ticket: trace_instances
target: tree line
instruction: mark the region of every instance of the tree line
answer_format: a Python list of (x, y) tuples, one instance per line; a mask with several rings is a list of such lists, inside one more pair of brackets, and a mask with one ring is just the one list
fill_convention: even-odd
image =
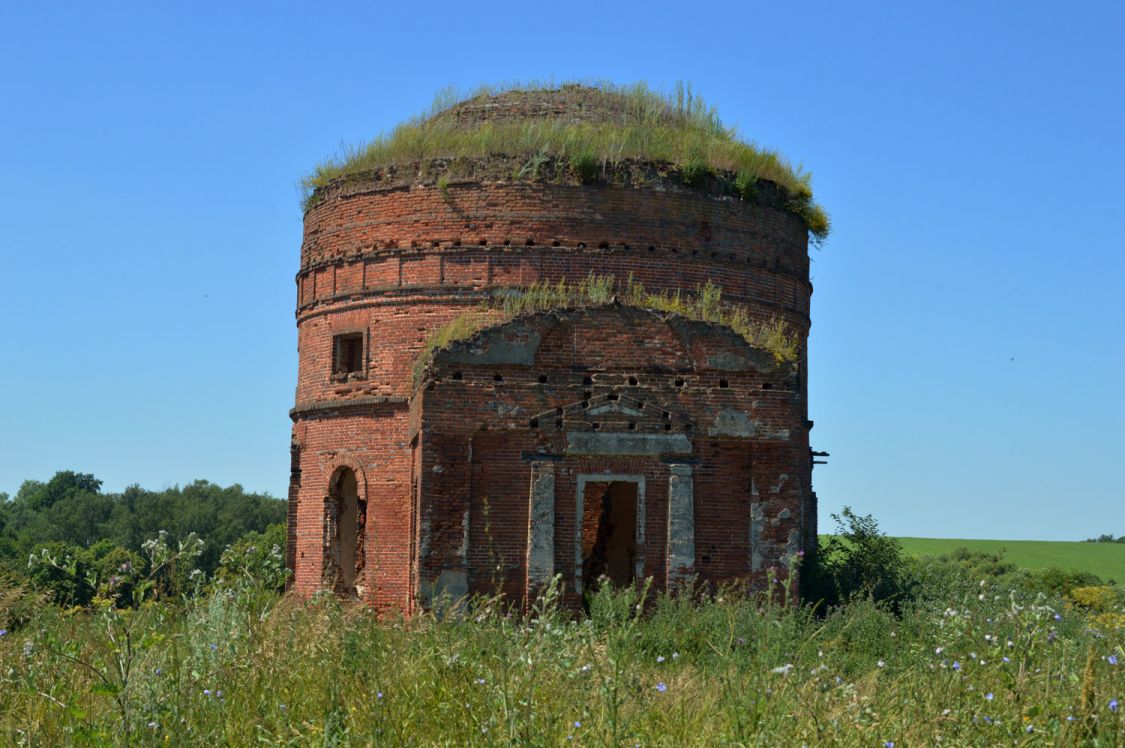
[[(209, 578), (220, 573), (223, 550), (230, 546), (268, 550), (277, 543), (284, 547), (286, 502), (266, 494), (246, 492), (240, 484), (223, 487), (205, 480), (154, 492), (133, 484), (120, 493), (103, 493), (102, 482), (92, 474), (60, 470), (48, 481), (25, 480), (14, 497), (0, 492), (0, 572), (12, 582), (27, 583), (48, 591), (59, 604), (80, 605), (87, 603), (99, 585), (112, 575), (129, 572), (142, 566), (142, 544), (164, 532), (172, 544), (194, 536), (203, 541), (202, 551), (193, 565)], [(69, 565), (70, 573), (61, 573), (59, 568)], [(183, 585), (187, 580), (168, 580)], [(51, 563), (36, 563), (49, 558)]]

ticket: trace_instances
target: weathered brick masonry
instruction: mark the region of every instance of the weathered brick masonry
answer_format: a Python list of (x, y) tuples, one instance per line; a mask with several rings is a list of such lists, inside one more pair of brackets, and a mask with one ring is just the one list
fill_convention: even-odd
[[(293, 428), (288, 561), (301, 596), (328, 586), (379, 608), (409, 612), (444, 592), (454, 596), (499, 590), (522, 600), (555, 574), (562, 575), (565, 599), (574, 606), (598, 574), (622, 583), (651, 576), (660, 589), (690, 575), (710, 583), (741, 578), (762, 587), (769, 569), (784, 567), (789, 556), (815, 543), (816, 505), (811, 486), (806, 355), (810, 294), (806, 227), (791, 213), (659, 176), (636, 184), (578, 184), (479, 177), (438, 185), (420, 163), (413, 171), (401, 169), (322, 187), (307, 214), (297, 284), (299, 370)], [(651, 290), (693, 290), (709, 281), (758, 320), (782, 319), (799, 338), (798, 360), (780, 364), (727, 327), (618, 304), (535, 313), (502, 322), (439, 351), (418, 382), (411, 369), (428, 335), (502, 290), (562, 279), (577, 283), (592, 273), (636, 278)]]

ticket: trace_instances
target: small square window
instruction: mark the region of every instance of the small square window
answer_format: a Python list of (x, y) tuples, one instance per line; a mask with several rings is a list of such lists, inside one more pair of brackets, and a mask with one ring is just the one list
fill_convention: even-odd
[(349, 333), (333, 337), (333, 368), (332, 373), (337, 376), (345, 376), (349, 374), (361, 373), (364, 369), (363, 333)]

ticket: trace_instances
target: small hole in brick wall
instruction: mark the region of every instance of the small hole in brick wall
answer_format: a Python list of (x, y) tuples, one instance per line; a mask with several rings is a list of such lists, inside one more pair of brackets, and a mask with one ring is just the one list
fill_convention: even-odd
[(494, 373), (494, 381), (498, 382), (502, 382), (503, 378), (502, 374), (498, 373)]
[(634, 386), (638, 385), (638, 381), (637, 377), (633, 376), (629, 376), (627, 381), (629, 385)]
[(629, 422), (628, 425), (628, 430), (635, 430), (636, 428), (636, 423), (634, 422)]
[(722, 379), (719, 382), (719, 387), (722, 388), (728, 388), (729, 384), (728, 380)]
[(536, 242), (535, 241), (534, 239), (529, 237), (525, 241), (525, 245), (528, 246), (534, 246)]
[(672, 427), (671, 424), (665, 424), (664, 426), (664, 430), (667, 431), (671, 431)]
[(697, 256), (698, 254), (698, 250), (692, 250), (692, 256)]
[(678, 249), (674, 247), (670, 249), (672, 253), (678, 253)]
[(761, 385), (761, 389), (766, 390), (772, 389), (772, 383), (766, 382)]
[(631, 246), (626, 243), (622, 243), (622, 249), (625, 251), (629, 251)]
[(557, 407), (556, 410), (556, 414), (561, 416), (563, 413), (563, 408), (561, 407)]
[(671, 414), (667, 411), (663, 411), (662, 414), (662, 418), (666, 420), (670, 420)]
[(587, 244), (583, 242), (579, 242), (577, 245), (577, 249), (585, 249)]
[(682, 379), (676, 379), (674, 383), (676, 387), (684, 387), (685, 383), (685, 380), (681, 378)]
[(551, 246), (556, 247), (560, 246), (560, 241), (556, 239), (551, 242)]
[(592, 377), (587, 376), (583, 378), (583, 385), (592, 385)]
[(583, 395), (584, 395), (585, 400), (588, 401), (592, 396), (592, 392), (590, 391), (584, 391)]
[(637, 402), (637, 408), (643, 410), (645, 406), (645, 400), (641, 400)]
[(530, 428), (534, 429), (538, 428), (539, 424), (539, 422), (537, 418), (532, 418), (534, 419), (530, 419), (529, 424)]
[(452, 373), (452, 379), (456, 381), (461, 381), (463, 377), (462, 372), (458, 371)]
[(560, 418), (555, 420), (555, 427), (561, 429), (563, 426), (563, 419)]
[(427, 387), (428, 392), (429, 391), (434, 391), (436, 388), (436, 383), (431, 381)]
[(596, 422), (592, 422), (591, 425), (592, 430), (596, 431), (600, 429), (600, 424)]
[(510, 239), (506, 239), (503, 241), (503, 245), (505, 246), (509, 246), (511, 245), (511, 241)]
[(648, 249), (649, 252), (654, 252), (655, 250), (655, 246), (649, 246)]
[(538, 376), (538, 382), (542, 384), (543, 384), (547, 383), (548, 379), (547, 375), (543, 374), (542, 374)]
[(603, 249), (608, 249), (609, 245), (609, 242), (604, 240), (600, 242), (599, 241), (598, 248)]
[(487, 238), (481, 238), (478, 243), (482, 246), (487, 246), (488, 242)]
[(616, 394), (610, 394), (605, 398), (609, 401), (615, 401), (619, 399), (619, 396)]
[(712, 259), (716, 258), (718, 253), (716, 252), (711, 252), (710, 256)]

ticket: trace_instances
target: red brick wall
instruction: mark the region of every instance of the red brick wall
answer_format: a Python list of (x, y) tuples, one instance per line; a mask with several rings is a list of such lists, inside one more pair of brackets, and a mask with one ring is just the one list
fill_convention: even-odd
[[(759, 319), (783, 318), (800, 337), (800, 366), (795, 390), (765, 395), (755, 390), (753, 398), (778, 409), (793, 436), (776, 454), (697, 439), (696, 494), (716, 497), (697, 517), (696, 569), (704, 578), (723, 579), (745, 565), (750, 537), (714, 524), (726, 511), (748, 513), (748, 472), (769, 482), (786, 470), (798, 477), (762, 501), (779, 503), (761, 530), (775, 543), (787, 543), (791, 520), (775, 518), (786, 505), (797, 523), (809, 488), (805, 355), (810, 293), (806, 232), (797, 215), (670, 186), (662, 189), (527, 183), (501, 183), (391, 189), (350, 185), (328, 189), (307, 214), (297, 284), (299, 369), (296, 393), (290, 558), (297, 592), (306, 596), (317, 588), (322, 570), (323, 504), (332, 470), (348, 461), (362, 468), (361, 489), (368, 501), (368, 601), (380, 608), (408, 610), (421, 585), (469, 538), (469, 585), (476, 589), (498, 577), (512, 594), (519, 590), (526, 547), (528, 467), (521, 450), (537, 448), (526, 421), (503, 437), (475, 433), (507, 409), (545, 407), (585, 390), (571, 353), (579, 345), (589, 359), (619, 362), (593, 374), (597, 389), (614, 381), (626, 384), (630, 371), (681, 370), (674, 376), (647, 374), (642, 385), (669, 389), (662, 396), (685, 413), (697, 413), (748, 396), (751, 378), (729, 376), (730, 388), (718, 388), (719, 373), (676, 365), (673, 347), (661, 344), (659, 327), (598, 329), (598, 340), (543, 340), (541, 355), (559, 389), (549, 396), (531, 380), (524, 391), (510, 383), (493, 389), (487, 372), (480, 384), (493, 398), (479, 410), (467, 409), (456, 422), (434, 415), (414, 394), (411, 367), (429, 332), (479, 304), (491, 289), (566, 278), (576, 283), (591, 272), (635, 277), (651, 290), (690, 289), (709, 281), (722, 286), (726, 300), (741, 302)], [(345, 331), (365, 334), (365, 370), (342, 379), (332, 376), (332, 337)], [(492, 517), (493, 555), (501, 570), (484, 569), (480, 498), (487, 494)], [(644, 465), (635, 469), (653, 472), (651, 492), (667, 484), (666, 467)], [(567, 467), (557, 478), (559, 497), (572, 490)], [(457, 486), (490, 486), (488, 492), (458, 497)], [(569, 518), (559, 502), (559, 536)], [(663, 522), (656, 498), (649, 522)], [(444, 378), (434, 393), (457, 390)], [(449, 462), (449, 473), (433, 473), (432, 466)], [(653, 558), (652, 572), (663, 575), (662, 560)], [(466, 369), (464, 383), (478, 376)]]

